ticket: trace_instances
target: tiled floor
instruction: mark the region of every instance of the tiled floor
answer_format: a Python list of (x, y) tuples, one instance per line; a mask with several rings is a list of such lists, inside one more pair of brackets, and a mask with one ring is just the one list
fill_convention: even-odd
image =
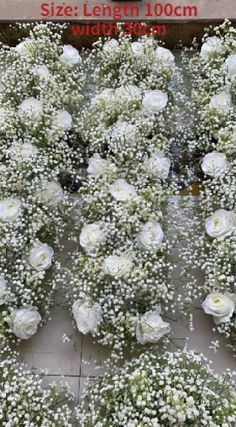
[[(96, 377), (104, 372), (101, 366), (106, 356), (106, 350), (100, 346), (94, 343), (92, 338), (88, 336), (83, 337), (77, 332), (73, 330), (71, 319), (68, 313), (59, 308), (53, 308), (51, 315), (51, 320), (39, 330), (37, 334), (32, 339), (21, 344), (20, 351), (29, 366), (38, 370), (47, 369), (48, 372), (46, 381), (51, 381), (60, 378), (62, 374), (74, 393), (78, 401), (88, 377)], [(228, 368), (235, 370), (236, 366), (236, 361), (232, 356), (232, 352), (227, 346), (227, 340), (222, 342), (221, 350), (215, 355), (209, 348), (211, 340), (216, 338), (211, 331), (213, 325), (211, 317), (206, 315), (200, 310), (195, 310), (194, 316), (196, 330), (190, 334), (183, 319), (180, 319), (172, 324), (173, 336), (180, 338), (184, 338), (189, 335), (189, 347), (203, 353), (214, 361), (214, 370), (221, 372)], [(173, 273), (173, 278), (178, 288), (180, 272), (178, 266)], [(70, 343), (63, 343), (62, 338), (64, 334), (73, 334)], [(178, 249), (173, 255), (173, 261), (178, 261)], [(175, 203), (172, 206), (174, 212), (178, 211), (178, 216), (181, 217), (181, 212), (176, 210)], [(199, 273), (198, 278), (200, 284), (202, 280), (202, 277)], [(188, 211), (191, 217), (191, 204)]]

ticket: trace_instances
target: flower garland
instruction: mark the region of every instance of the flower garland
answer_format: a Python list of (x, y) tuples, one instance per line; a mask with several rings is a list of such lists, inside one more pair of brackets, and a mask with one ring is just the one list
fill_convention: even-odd
[(57, 282), (55, 274), (59, 264), (55, 257), (55, 251), (61, 248), (61, 239), (66, 230), (69, 234), (69, 220), (73, 205), (69, 197), (71, 183), (76, 177), (76, 166), (81, 160), (81, 155), (75, 146), (76, 134), (73, 128), (73, 122), (78, 113), (83, 97), (81, 93), (84, 80), (80, 54), (70, 46), (63, 46), (61, 40), (64, 26), (51, 24), (22, 24), (19, 29), (28, 30), (30, 36), (13, 48), (1, 45), (0, 56), (1, 81), (0, 102), (0, 178), (1, 182), (0, 197), (0, 227), (1, 233), (0, 256), (0, 329), (1, 343), (8, 339), (14, 340), (14, 335), (20, 339), (28, 339), (35, 333), (42, 318), (48, 311)]
[(16, 426), (33, 427), (37, 426), (44, 427), (72, 427), (76, 418), (70, 406), (73, 398), (68, 388), (62, 383), (57, 385), (53, 383), (46, 387), (43, 383), (43, 376), (35, 373), (27, 369), (23, 363), (19, 362), (19, 355), (8, 348), (1, 351), (0, 372), (0, 393), (2, 401), (0, 408), (0, 417), (1, 425), (5, 427), (12, 427)]
[[(200, 53), (195, 54), (190, 62), (190, 68), (193, 78), (192, 107), (196, 115), (196, 120), (194, 124), (194, 137), (190, 143), (190, 148), (201, 157), (200, 163), (201, 177), (203, 177), (203, 189), (201, 199), (201, 208), (194, 228), (196, 232), (194, 245), (195, 249), (194, 254), (190, 251), (187, 255), (188, 264), (193, 263), (203, 269), (205, 273), (205, 282), (200, 288), (196, 287), (194, 277), (187, 282), (188, 299), (189, 303), (195, 298), (200, 298), (203, 302), (202, 307), (206, 314), (212, 315), (215, 324), (218, 331), (235, 340), (236, 334), (236, 309), (235, 265), (236, 231), (236, 166), (234, 130), (235, 126), (235, 95), (236, 57), (235, 53), (236, 41), (236, 32), (227, 20), (222, 26), (214, 28), (214, 35), (206, 33)], [(204, 222), (204, 230), (202, 230), (202, 222)]]
[[(170, 275), (172, 266), (168, 259), (175, 240), (174, 234), (171, 242), (168, 236), (168, 226), (167, 213), (169, 198), (175, 192), (175, 185), (170, 171), (171, 163), (169, 150), (171, 142), (170, 121), (174, 111), (170, 88), (167, 93), (158, 89), (143, 92), (139, 86), (131, 84), (116, 88), (105, 88), (94, 97), (80, 121), (80, 130), (85, 140), (89, 143), (88, 152), (90, 156), (85, 181), (79, 192), (81, 199), (79, 207), (79, 215), (81, 230), (79, 237), (79, 250), (73, 255), (73, 267), (64, 283), (70, 283), (71, 287), (65, 289), (79, 330), (84, 334), (91, 333), (104, 345), (109, 345), (112, 350), (112, 357), (122, 357), (125, 347), (131, 344), (132, 348), (137, 348), (137, 344), (154, 344), (171, 331), (169, 326), (167, 311), (174, 313), (174, 289)], [(100, 52), (107, 52), (107, 41)], [(100, 63), (96, 63), (96, 69), (99, 74)], [(162, 77), (160, 67), (155, 72)], [(123, 68), (121, 64), (118, 71), (122, 73)], [(115, 43), (110, 39), (109, 44)]]
[(80, 414), (81, 425), (85, 427), (95, 426), (104, 427), (132, 427), (151, 426), (155, 427), (170, 426), (221, 426), (234, 427), (236, 420), (236, 398), (235, 385), (229, 372), (224, 377), (214, 374), (205, 358), (192, 352), (181, 351), (174, 353), (165, 352), (159, 355), (144, 352), (139, 358), (127, 363), (114, 374), (106, 374), (104, 378), (97, 379), (89, 385), (83, 398)]

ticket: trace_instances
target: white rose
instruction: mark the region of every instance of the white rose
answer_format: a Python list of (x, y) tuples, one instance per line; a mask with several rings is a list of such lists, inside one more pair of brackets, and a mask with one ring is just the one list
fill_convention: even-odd
[(11, 198), (7, 198), (0, 201), (0, 220), (1, 220), (5, 222), (11, 222), (15, 220), (18, 216), (20, 212), (21, 206), (21, 201), (17, 199)]
[(221, 113), (225, 115), (226, 115), (229, 113), (232, 106), (232, 103), (230, 94), (226, 92), (222, 92), (218, 94), (213, 96), (212, 97), (209, 104), (209, 109), (212, 110), (217, 110)]
[(157, 177), (161, 179), (165, 179), (168, 177), (171, 164), (171, 162), (169, 158), (165, 157), (164, 153), (160, 151), (156, 151), (144, 164), (145, 168), (149, 175)]
[(43, 113), (43, 103), (39, 100), (38, 100), (35, 98), (31, 97), (26, 99), (19, 105), (19, 113), (22, 119), (26, 116), (26, 117), (36, 119), (40, 119)]
[(106, 240), (106, 237), (104, 232), (100, 225), (98, 223), (94, 223), (92, 224), (88, 224), (84, 225), (81, 231), (79, 239), (80, 243), (80, 244), (85, 250), (88, 254), (93, 253), (98, 247), (98, 246)]
[(155, 249), (160, 247), (162, 243), (164, 236), (164, 234), (161, 226), (158, 222), (154, 221), (148, 221), (147, 223), (142, 226), (142, 228), (137, 237), (137, 240), (140, 246), (145, 249), (149, 249), (151, 248)]
[(131, 49), (134, 55), (137, 56), (142, 56), (144, 53), (144, 45), (142, 43), (138, 42), (135, 42), (131, 43)]
[(13, 311), (8, 322), (9, 326), (14, 334), (19, 338), (24, 339), (28, 339), (36, 333), (38, 326), (41, 321), (41, 317), (36, 307), (32, 306), (25, 306), (27, 307), (22, 307)]
[(219, 54), (224, 53), (224, 47), (221, 40), (218, 37), (214, 36), (213, 37), (209, 37), (206, 42), (202, 45), (200, 53), (200, 57), (206, 60), (208, 60), (208, 59), (216, 54)]
[(122, 202), (134, 200), (137, 196), (137, 194), (134, 186), (130, 184), (128, 184), (126, 180), (122, 179), (117, 179), (110, 187), (110, 192), (113, 197), (117, 200)]
[(31, 52), (34, 42), (33, 44), (33, 40), (29, 39), (25, 39), (27, 40), (21, 42), (14, 48), (17, 53), (22, 57), (25, 58), (30, 55), (30, 50)]
[(111, 132), (111, 138), (118, 139), (124, 139), (130, 143), (130, 144), (134, 144), (136, 143), (137, 133), (138, 133), (137, 128), (134, 124), (131, 124), (125, 121), (117, 121), (113, 126)]
[(147, 91), (143, 99), (142, 104), (145, 111), (152, 114), (156, 114), (158, 113), (165, 108), (168, 102), (168, 95), (160, 90), (154, 90), (152, 91)]
[(36, 66), (33, 71), (34, 71), (34, 74), (39, 77), (40, 80), (48, 81), (50, 79), (51, 75), (46, 65), (42, 65), (40, 66)]
[(226, 71), (230, 77), (231, 80), (234, 81), (236, 76), (236, 54), (231, 54), (233, 55), (229, 55), (229, 56), (225, 61), (222, 67), (223, 70), (227, 70)]
[(54, 127), (55, 126), (61, 128), (66, 131), (66, 130), (70, 130), (72, 128), (73, 124), (72, 116), (65, 110), (59, 110), (56, 114), (53, 120)]
[(169, 323), (164, 322), (158, 311), (151, 311), (146, 313), (145, 313), (137, 323), (136, 326), (136, 336), (137, 342), (143, 345), (149, 343), (156, 343), (166, 334), (170, 333), (171, 329)]
[(175, 63), (175, 58), (173, 54), (172, 54), (170, 50), (160, 46), (158, 46), (155, 51), (155, 54), (158, 59), (159, 60), (165, 65), (169, 67), (173, 67)]
[(113, 38), (109, 40), (104, 43), (103, 47), (103, 51), (109, 54), (113, 53), (113, 52), (118, 50), (119, 48), (119, 44), (117, 40)]
[(223, 240), (225, 237), (229, 236), (234, 232), (236, 223), (236, 217), (234, 211), (228, 211), (223, 209), (219, 209), (212, 215), (206, 219), (205, 224), (206, 233), (211, 237), (219, 240)]
[(30, 162), (33, 158), (37, 155), (38, 151), (37, 147), (30, 143), (25, 143), (21, 144), (17, 144), (12, 146), (10, 150), (10, 151), (13, 155), (19, 162), (24, 161)]
[(127, 86), (122, 86), (116, 89), (115, 91), (115, 95), (120, 99), (127, 102), (132, 101), (139, 100), (141, 97), (141, 92), (139, 88), (135, 85), (125, 85)]
[(76, 300), (72, 307), (72, 311), (79, 331), (84, 334), (91, 333), (96, 334), (98, 327), (102, 321), (102, 307), (97, 303), (93, 304), (89, 301)]
[(59, 60), (63, 63), (72, 67), (73, 66), (78, 64), (82, 62), (81, 56), (80, 55), (77, 49), (76, 49), (70, 45), (64, 45), (63, 48), (63, 53), (59, 58)]
[(88, 176), (95, 178), (99, 178), (99, 177), (108, 173), (115, 173), (117, 168), (116, 167), (110, 160), (106, 160), (101, 158), (99, 154), (96, 153), (89, 159), (88, 164), (89, 165), (87, 169)]
[(129, 256), (121, 255), (120, 256), (114, 255), (110, 255), (112, 256), (109, 256), (104, 259), (103, 266), (105, 273), (117, 278), (126, 277), (130, 274), (131, 271), (133, 266), (133, 262), (132, 260)]
[(110, 101), (110, 100), (115, 101), (115, 93), (114, 89), (111, 89), (107, 88), (103, 90), (101, 92), (95, 96), (93, 100), (92, 99), (92, 104), (96, 104), (102, 102), (102, 103), (106, 103)]
[(39, 242), (30, 250), (29, 257), (29, 262), (32, 267), (36, 270), (38, 271), (42, 271), (50, 268), (52, 264), (52, 259), (54, 254), (54, 250), (49, 246), (46, 244)]
[(229, 170), (230, 169), (230, 165), (226, 158), (225, 154), (215, 151), (212, 152), (205, 155), (202, 161), (201, 167), (204, 173), (212, 177), (218, 177)]
[(52, 182), (45, 182), (43, 186), (43, 190), (40, 192), (38, 196), (41, 203), (49, 206), (56, 206), (63, 198), (63, 194), (64, 196), (63, 190), (61, 186), (58, 182), (54, 181), (50, 181)]
[(236, 295), (217, 293), (219, 292), (211, 292), (206, 298), (202, 304), (203, 311), (207, 314), (209, 314), (214, 316), (214, 321), (217, 325), (218, 324), (226, 322), (229, 322), (235, 310), (235, 307)]
[(5, 304), (5, 303), (7, 299), (7, 286), (6, 281), (2, 275), (0, 275), (0, 306), (4, 304)]

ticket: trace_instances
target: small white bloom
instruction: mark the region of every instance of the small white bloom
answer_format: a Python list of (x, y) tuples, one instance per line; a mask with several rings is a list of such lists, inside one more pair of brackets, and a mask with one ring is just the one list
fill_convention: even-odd
[(19, 105), (19, 113), (22, 119), (26, 116), (26, 117), (36, 119), (40, 119), (43, 113), (43, 103), (39, 100), (38, 100), (35, 98), (31, 97), (26, 99)]
[(72, 116), (65, 110), (59, 110), (56, 114), (53, 120), (54, 127), (55, 126), (61, 128), (66, 131), (66, 130), (70, 130), (72, 128), (73, 124)]
[(85, 250), (88, 254), (90, 254), (94, 252), (98, 248), (100, 244), (104, 242), (106, 238), (105, 234), (101, 226), (97, 223), (92, 223), (94, 224), (88, 224), (84, 225), (81, 231), (79, 239), (80, 243), (80, 244)]
[(48, 81), (50, 79), (51, 75), (46, 65), (42, 65), (40, 66), (36, 66), (33, 71), (34, 71), (34, 74), (39, 77), (40, 80)]
[(119, 49), (119, 42), (115, 39), (113, 38), (109, 40), (104, 43), (103, 47), (103, 51), (109, 54), (111, 54)]
[(39, 194), (38, 196), (40, 203), (50, 206), (55, 206), (60, 203), (60, 202), (63, 198), (64, 192), (63, 194), (63, 189), (59, 183), (55, 181), (50, 181), (52, 182), (45, 182), (43, 185), (43, 189)]
[(129, 123), (125, 121), (118, 121), (112, 126), (111, 133), (111, 138), (118, 139), (124, 139), (130, 143), (130, 144), (134, 144), (136, 143), (137, 135), (138, 131), (136, 126), (133, 124)]
[(212, 177), (218, 177), (229, 170), (230, 169), (230, 165), (226, 158), (225, 154), (215, 151), (212, 152), (205, 155), (202, 161), (201, 167), (204, 173)]
[(73, 303), (72, 309), (73, 315), (76, 321), (77, 327), (80, 332), (84, 334), (91, 333), (96, 334), (98, 327), (102, 321), (102, 310), (101, 306), (97, 303), (93, 304), (90, 300), (78, 300)]
[(161, 179), (165, 179), (168, 177), (171, 164), (171, 162), (169, 158), (165, 157), (164, 153), (160, 151), (156, 151), (144, 164), (146, 170), (150, 176), (154, 176), (159, 178)]
[(27, 40), (21, 42), (15, 47), (15, 51), (23, 58), (25, 58), (29, 56), (33, 46), (33, 40), (29, 39), (25, 39)]
[(213, 96), (212, 97), (209, 104), (209, 109), (212, 110), (217, 110), (221, 113), (225, 115), (226, 115), (229, 113), (232, 106), (232, 102), (230, 94), (226, 92), (222, 92), (218, 94)]
[(134, 55), (137, 56), (142, 56), (144, 53), (144, 47), (143, 43), (139, 42), (135, 42), (131, 43), (131, 49)]
[(225, 322), (229, 322), (235, 310), (235, 307), (236, 295), (217, 293), (219, 292), (212, 292), (207, 296), (202, 305), (203, 310), (207, 314), (213, 315), (214, 317), (214, 322), (217, 324), (223, 323)]
[(116, 200), (124, 202), (133, 200), (138, 197), (134, 186), (130, 184), (129, 185), (125, 179), (117, 179), (110, 187), (110, 192), (111, 194)]
[(111, 173), (115, 173), (117, 168), (116, 167), (110, 160), (106, 160), (101, 158), (99, 154), (96, 153), (89, 159), (88, 164), (87, 172), (89, 177), (98, 178), (104, 175)]
[(144, 224), (142, 228), (137, 237), (137, 240), (140, 246), (145, 249), (155, 249), (160, 247), (162, 243), (164, 236), (164, 234), (161, 226), (158, 222), (154, 221), (149, 221), (145, 224)]
[(140, 99), (141, 97), (141, 92), (139, 88), (135, 85), (125, 85), (127, 86), (122, 86), (116, 89), (115, 91), (115, 95), (122, 100), (125, 101), (129, 102), (130, 101), (135, 101)]
[(5, 304), (5, 303), (7, 299), (7, 286), (6, 281), (2, 275), (0, 275), (0, 306), (4, 304)]
[(11, 147), (10, 151), (14, 157), (15, 158), (20, 162), (24, 162), (25, 161), (29, 162), (37, 155), (38, 151), (37, 147), (30, 143), (25, 142), (27, 143), (20, 144), (16, 144)]
[(22, 307), (13, 311), (10, 316), (8, 323), (11, 330), (18, 338), (23, 339), (28, 339), (32, 337), (37, 331), (38, 326), (41, 321), (41, 317), (39, 313), (37, 308), (33, 306), (25, 306), (27, 307)]
[(32, 267), (36, 270), (38, 271), (42, 271), (50, 268), (52, 264), (52, 260), (54, 253), (54, 251), (49, 245), (39, 242), (30, 250), (29, 257), (29, 262)]
[(6, 109), (2, 107), (1, 109), (0, 107), (0, 129), (4, 126), (6, 119), (8, 115), (7, 111)]
[(131, 258), (131, 257), (123, 255), (118, 256), (116, 255), (113, 255), (109, 256), (104, 259), (103, 266), (105, 273), (117, 278), (126, 277), (130, 274), (131, 271), (133, 266), (133, 262)]
[(82, 61), (81, 57), (77, 49), (70, 45), (64, 45), (63, 48), (63, 53), (59, 58), (60, 61), (65, 64), (71, 66), (71, 67), (81, 63)]
[(167, 94), (160, 90), (153, 90), (151, 91), (147, 91), (143, 99), (142, 104), (144, 109), (147, 113), (156, 114), (163, 110), (166, 106), (168, 102), (168, 98)]
[(169, 323), (164, 322), (158, 311), (151, 311), (146, 313), (145, 313), (137, 323), (136, 328), (136, 336), (137, 342), (143, 345), (147, 343), (156, 343), (166, 334), (170, 333), (171, 329)]
[(222, 67), (223, 70), (226, 70), (231, 80), (234, 81), (236, 76), (236, 54), (231, 54), (233, 55), (229, 55), (229, 56), (225, 61), (225, 62)]
[(19, 199), (11, 198), (7, 198), (0, 201), (0, 220), (6, 222), (11, 222), (15, 220), (18, 216), (20, 212), (21, 206), (21, 202)]
[(205, 224), (206, 233), (211, 237), (219, 240), (223, 240), (225, 237), (229, 236), (234, 232), (236, 224), (236, 217), (234, 211), (228, 211), (223, 209), (219, 209), (212, 215), (206, 219)]
[(170, 50), (160, 46), (158, 46), (155, 51), (155, 54), (158, 59), (165, 65), (169, 67), (173, 67), (175, 63), (175, 59), (173, 54), (172, 54)]
[(210, 58), (216, 54), (219, 54), (224, 53), (224, 47), (220, 38), (213, 36), (214, 37), (209, 37), (206, 42), (202, 45), (200, 53), (200, 57), (206, 60), (210, 59)]

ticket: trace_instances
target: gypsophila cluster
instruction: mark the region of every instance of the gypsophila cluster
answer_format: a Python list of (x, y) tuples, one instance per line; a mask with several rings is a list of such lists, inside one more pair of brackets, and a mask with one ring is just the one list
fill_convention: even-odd
[(202, 355), (198, 355), (193, 352), (181, 351), (174, 353), (165, 352), (159, 355), (144, 352), (138, 359), (133, 360), (113, 374), (108, 374), (103, 378), (92, 382), (88, 387), (85, 393), (81, 410), (80, 418), (82, 427), (140, 427), (189, 426), (234, 427), (236, 420), (236, 399), (235, 384), (229, 371), (223, 376), (214, 374), (206, 358)]
[(28, 36), (15, 47), (0, 46), (0, 153), (0, 234), (1, 238), (0, 249), (0, 333), (1, 343), (10, 334), (20, 339), (28, 339), (35, 333), (43, 317), (48, 311), (57, 283), (55, 272), (61, 267), (56, 258), (56, 251), (62, 248), (61, 239), (66, 234), (70, 239), (71, 231), (71, 213), (74, 207), (74, 203), (69, 194), (73, 187), (73, 182), (77, 180), (77, 169), (83, 157), (77, 144), (77, 136), (74, 126), (75, 116), (77, 120), (83, 97), (82, 92), (84, 77), (81, 55), (73, 46), (62, 44), (62, 35), (65, 25), (48, 24), (21, 24), (19, 29), (27, 32)]
[(63, 382), (57, 384), (53, 383), (46, 387), (43, 383), (43, 376), (30, 371), (22, 362), (19, 362), (19, 355), (11, 350), (11, 354), (6, 356), (10, 349), (6, 347), (1, 353), (0, 370), (0, 394), (1, 398), (0, 413), (0, 422), (2, 427), (16, 427), (20, 426), (25, 427), (72, 427), (74, 424), (75, 416), (70, 406), (74, 398), (69, 389), (65, 386)]

